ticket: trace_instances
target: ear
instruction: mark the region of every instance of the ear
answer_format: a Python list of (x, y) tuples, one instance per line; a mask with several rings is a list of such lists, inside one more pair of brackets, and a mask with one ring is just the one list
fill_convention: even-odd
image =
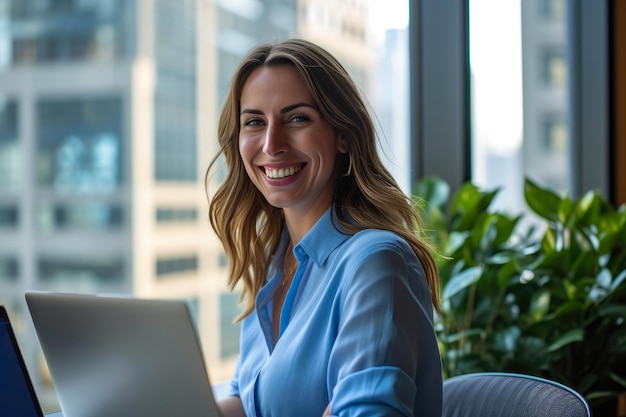
[(339, 135), (337, 142), (337, 148), (340, 153), (344, 154), (348, 152), (348, 143), (344, 136), (343, 135)]

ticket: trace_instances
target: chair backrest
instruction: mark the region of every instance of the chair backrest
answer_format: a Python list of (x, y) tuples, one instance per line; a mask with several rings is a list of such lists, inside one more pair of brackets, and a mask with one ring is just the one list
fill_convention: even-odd
[(446, 379), (443, 384), (443, 410), (442, 417), (591, 417), (591, 412), (587, 402), (578, 392), (562, 384), (542, 378), (522, 374), (489, 372), (462, 375)]

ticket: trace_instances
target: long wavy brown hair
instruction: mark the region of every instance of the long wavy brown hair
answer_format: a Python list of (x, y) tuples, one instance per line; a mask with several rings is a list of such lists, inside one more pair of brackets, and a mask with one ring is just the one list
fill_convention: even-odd
[(229, 261), (228, 285), (232, 291), (241, 280), (244, 309), (240, 319), (248, 315), (254, 309), (255, 297), (266, 281), (266, 274), (278, 245), (284, 221), (282, 209), (271, 206), (249, 179), (239, 153), (240, 111), (240, 100), (244, 84), (252, 72), (261, 66), (280, 65), (291, 65), (298, 71), (309, 89), (322, 116), (344, 139), (348, 146), (348, 153), (343, 156), (341, 172), (337, 176), (334, 197), (334, 213), (338, 222), (351, 233), (368, 228), (383, 229), (396, 233), (408, 242), (421, 262), (424, 269), (434, 307), (438, 312), (440, 307), (438, 270), (431, 254), (432, 249), (423, 235), (418, 211), (410, 198), (404, 194), (383, 164), (378, 154), (375, 127), (364, 100), (344, 67), (329, 53), (318, 45), (305, 40), (294, 38), (280, 42), (263, 44), (252, 49), (243, 59), (235, 73), (219, 119), (218, 134), (220, 150), (211, 162), (206, 172), (205, 181), (208, 190), (210, 175), (218, 161), (224, 160), (227, 168), (227, 176), (210, 200), (209, 217), (211, 225), (222, 243)]

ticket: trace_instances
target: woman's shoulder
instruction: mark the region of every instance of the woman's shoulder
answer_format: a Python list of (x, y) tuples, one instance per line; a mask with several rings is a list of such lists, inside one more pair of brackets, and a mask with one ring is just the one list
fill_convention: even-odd
[(355, 234), (345, 242), (342, 252), (339, 256), (341, 262), (344, 266), (342, 283), (344, 296), (351, 292), (356, 288), (374, 286), (384, 293), (385, 289), (400, 285), (408, 289), (425, 305), (430, 304), (430, 297), (423, 267), (416, 254), (406, 240), (394, 232), (377, 229), (365, 229)]
[(399, 264), (410, 265), (413, 267), (420, 265), (417, 256), (407, 241), (396, 233), (387, 230), (375, 229), (365, 229), (356, 233), (346, 240), (339, 249), (338, 254), (339, 259), (352, 267), (356, 267), (368, 264), (387, 261), (399, 266)]
[(380, 250), (393, 249), (413, 252), (410, 247), (407, 241), (399, 235), (391, 231), (387, 230), (368, 228), (357, 232), (349, 238), (346, 242), (347, 247), (359, 249), (363, 249), (367, 248)]

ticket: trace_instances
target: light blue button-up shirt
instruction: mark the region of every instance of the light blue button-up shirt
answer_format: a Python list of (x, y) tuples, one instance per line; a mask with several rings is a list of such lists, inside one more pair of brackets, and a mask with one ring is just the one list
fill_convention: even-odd
[[(442, 380), (441, 361), (433, 328), (433, 309), (425, 276), (420, 262), (406, 241), (391, 232), (371, 229), (351, 235), (342, 232), (329, 209), (293, 249), (299, 265), (282, 309), (279, 340), (275, 345), (272, 321), (272, 298), (282, 276), (282, 256), (270, 268), (266, 285), (258, 292), (255, 311), (244, 319), (241, 330), (241, 350), (235, 374), (231, 384), (231, 395), (240, 396), (247, 417), (320, 417), (330, 401), (332, 415), (342, 417), (411, 416), (440, 417)], [(289, 238), (285, 232), (278, 253), (284, 253)]]

